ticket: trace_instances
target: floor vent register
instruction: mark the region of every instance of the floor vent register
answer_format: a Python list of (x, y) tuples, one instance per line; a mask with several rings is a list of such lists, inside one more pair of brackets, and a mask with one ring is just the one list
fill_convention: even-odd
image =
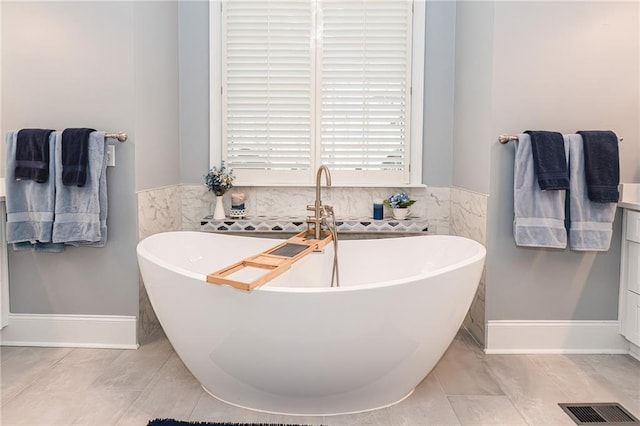
[(570, 403), (560, 403), (558, 404), (577, 425), (595, 425), (599, 424), (614, 425), (640, 425), (640, 421), (636, 418), (618, 403), (586, 403), (582, 404)]

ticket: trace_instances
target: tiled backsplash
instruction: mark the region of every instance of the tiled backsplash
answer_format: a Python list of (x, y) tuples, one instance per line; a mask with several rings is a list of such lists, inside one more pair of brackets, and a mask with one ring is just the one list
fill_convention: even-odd
[[(249, 217), (245, 219), (233, 219), (213, 220), (211, 216), (204, 218), (201, 224), (202, 231), (219, 232), (274, 232), (297, 233), (307, 230), (306, 218), (296, 217)], [(338, 232), (378, 233), (382, 232), (403, 233), (428, 233), (428, 225), (426, 219), (418, 219), (396, 220), (392, 219), (378, 220), (373, 220), (369, 218), (356, 218), (342, 220), (338, 219), (336, 223)]]
[[(370, 188), (322, 187), (322, 204), (332, 205), (338, 220), (373, 221), (372, 216), (373, 200), (384, 199), (395, 192), (406, 191), (416, 202), (411, 208), (412, 218), (426, 221), (430, 234), (449, 234), (450, 188), (435, 188), (419, 187), (403, 189), (399, 188)], [(313, 204), (315, 197), (315, 187), (234, 187), (230, 192), (244, 192), (246, 197), (245, 206), (248, 217), (305, 218), (309, 213), (306, 209), (307, 205)], [(202, 219), (213, 211), (215, 197), (202, 185), (182, 185), (182, 221), (184, 230), (200, 230)], [(230, 194), (226, 193), (223, 199), (226, 213), (230, 210)], [(391, 218), (391, 211), (385, 207), (385, 217)]]

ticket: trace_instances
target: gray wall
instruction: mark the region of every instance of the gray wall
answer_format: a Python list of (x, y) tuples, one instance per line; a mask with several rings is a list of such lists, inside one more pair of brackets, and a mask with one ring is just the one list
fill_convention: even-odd
[(452, 179), (453, 155), (451, 142), (453, 138), (454, 124), (454, 87), (455, 65), (456, 2), (431, 1), (426, 3), (425, 66), (425, 81), (423, 135), (424, 140), (422, 165), (423, 183), (434, 186), (452, 186)]
[[(453, 151), (453, 185), (484, 194), (489, 194), (489, 141), (493, 139), (491, 124), (492, 110), (492, 89), (494, 18), (494, 6), (492, 2), (457, 2), (456, 19), (455, 68), (455, 105)], [(428, 145), (434, 141), (424, 141)], [(505, 30), (504, 35), (509, 35)]]
[(179, 21), (180, 89), (180, 178), (182, 183), (195, 184), (203, 184), (205, 174), (209, 167), (209, 5), (207, 1), (180, 1), (179, 6)]
[(488, 219), (487, 293), (487, 319), (532, 320), (617, 320), (621, 218), (617, 214), (611, 251), (604, 253), (583, 253), (561, 250), (521, 248), (515, 246), (512, 235), (513, 205), (513, 144), (501, 145), (494, 140), (499, 133), (517, 133), (527, 129), (550, 129), (570, 134), (580, 129), (612, 129), (625, 139), (621, 144), (621, 181), (638, 181), (640, 177), (640, 159), (638, 118), (640, 114), (639, 79), (639, 3), (633, 2), (496, 2), (493, 29), (492, 125), (490, 146), (491, 160), (490, 174), (491, 178)]
[(177, 4), (168, 2), (4, 2), (2, 17), (2, 132), (27, 127), (46, 127), (61, 129), (67, 127), (88, 126), (107, 131), (123, 130), (129, 133), (129, 141), (116, 146), (117, 167), (108, 169), (109, 212), (108, 217), (109, 240), (106, 248), (70, 248), (59, 254), (9, 251), (11, 311), (15, 313), (138, 315), (138, 274), (135, 250), (137, 207), (135, 190), (178, 183), (177, 50)]
[(134, 55), (133, 60), (134, 78), (136, 149), (136, 190), (151, 189), (180, 183), (179, 106), (178, 43), (178, 3), (174, 1), (142, 1), (134, 0), (134, 40)]

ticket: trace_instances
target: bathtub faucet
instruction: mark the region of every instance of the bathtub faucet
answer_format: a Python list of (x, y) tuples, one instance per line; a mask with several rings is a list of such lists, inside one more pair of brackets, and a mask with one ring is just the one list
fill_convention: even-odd
[(307, 205), (307, 211), (314, 211), (314, 216), (308, 216), (307, 221), (309, 229), (310, 230), (312, 223), (314, 228), (314, 235), (316, 239), (320, 239), (321, 235), (321, 229), (323, 221), (327, 218), (327, 214), (321, 200), (321, 180), (323, 169), (325, 173), (326, 183), (327, 186), (331, 186), (331, 175), (327, 166), (321, 165), (318, 169), (316, 179), (316, 197), (314, 205)]

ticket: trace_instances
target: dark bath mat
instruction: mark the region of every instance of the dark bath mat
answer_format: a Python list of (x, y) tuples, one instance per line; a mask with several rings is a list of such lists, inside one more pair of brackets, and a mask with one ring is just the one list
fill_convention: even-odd
[(146, 426), (304, 426), (302, 425), (287, 424), (277, 423), (247, 423), (225, 422), (196, 422), (180, 421), (172, 419), (156, 419), (149, 422)]

